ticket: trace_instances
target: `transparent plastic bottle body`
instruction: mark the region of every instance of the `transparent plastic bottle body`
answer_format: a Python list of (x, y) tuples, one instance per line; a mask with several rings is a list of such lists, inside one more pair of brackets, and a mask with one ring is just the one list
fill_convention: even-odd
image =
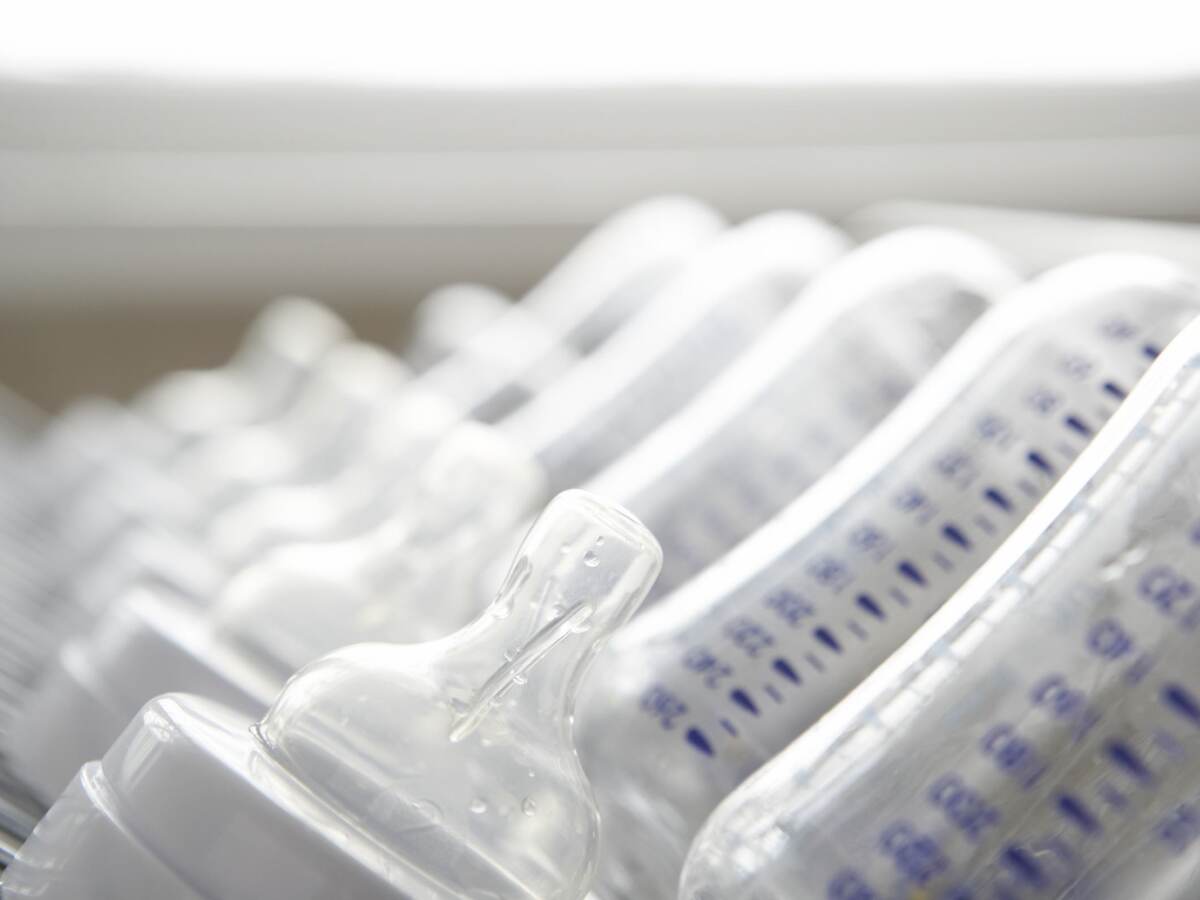
[(480, 423), (462, 423), (417, 471), (410, 504), (363, 534), (345, 540), (286, 546), (232, 576), (213, 597), (186, 593), (177, 582), (147, 581), (123, 592), (90, 622), (90, 627), (47, 657), (39, 674), (22, 693), (15, 713), (0, 704), (3, 745), (8, 767), (40, 798), (53, 799), (81, 763), (100, 754), (142, 705), (157, 694), (180, 690), (199, 694), (252, 714), (258, 713), (295, 669), (336, 647), (371, 639), (403, 643), (447, 634), (470, 620), (479, 609), (472, 560), (486, 561), (546, 495), (544, 477), (529, 456)]
[[(110, 469), (92, 491), (76, 497), (60, 513), (70, 527), (56, 529), (57, 565), (44, 565), (42, 575), (21, 592), (9, 594), (7, 614), (10, 626), (0, 638), (7, 673), (38, 669), (53, 652), (58, 641), (90, 624), (106, 605), (139, 580), (202, 596), (215, 590), (240, 561), (286, 537), (306, 537), (305, 525), (320, 528), (319, 517), (279, 524), (260, 515), (258, 533), (241, 533), (245, 545), (239, 548), (206, 540), (209, 516), (226, 506), (240, 507), (234, 498), (255, 496), (255, 488), (339, 465), (338, 457), (350, 456), (357, 467), (370, 465), (372, 455), (394, 454), (396, 463), (405, 462), (409, 437), (419, 450), (423, 427), (441, 422), (443, 431), (459, 420), (429, 403), (407, 402), (413, 387), (406, 383), (407, 371), (388, 354), (361, 344), (346, 344), (329, 352), (309, 381), (301, 415), (286, 414), (271, 424), (230, 429), (209, 440), (195, 440), (173, 460), (167, 472), (144, 471), (145, 478), (120, 478)], [(405, 413), (423, 414), (427, 422), (395, 424), (387, 436), (377, 419)], [(272, 517), (290, 512), (276, 504)], [(12, 627), (18, 619), (27, 629)], [(30, 630), (40, 633), (31, 641)]]
[(725, 223), (715, 211), (690, 198), (668, 196), (654, 199), (626, 208), (597, 227), (520, 301), (508, 308), (448, 356), (422, 373), (423, 383), (460, 405), (471, 417), (494, 423), (521, 406), (574, 365), (579, 356), (591, 354), (691, 258), (720, 233)]
[(1200, 328), (1194, 325), (1174, 342), (1095, 443), (1002, 550), (891, 660), (826, 719), (747, 782), (712, 815), (691, 851), (679, 895), (687, 900), (742, 898), (1062, 898), (1170, 900), (1195, 896), (1200, 852), (1200, 700), (1196, 651), (1200, 614), (1200, 498), (1196, 456), (1200, 446)]
[(911, 229), (890, 235), (848, 253), (821, 273), (756, 342), (688, 406), (589, 483), (589, 490), (617, 498), (646, 522), (664, 546), (664, 568), (650, 597), (663, 597), (767, 521), (833, 465), (887, 415), (992, 302), (1017, 284), (1017, 276), (992, 248), (965, 235), (934, 229)]
[(579, 491), (552, 500), (527, 537), (497, 599), (475, 623), (436, 643), (402, 646), (374, 644), (344, 648), (297, 673), (258, 725), (210, 701), (175, 694), (150, 702), (99, 763), (88, 764), (38, 827), (4, 875), (0, 893), (4, 898), (163, 900), (322, 900), (332, 897), (426, 900), (576, 900), (586, 893), (595, 869), (598, 813), (571, 741), (572, 709), (580, 678), (606, 637), (632, 614), (656, 575), (661, 555), (650, 533), (625, 512)]
[(270, 303), (252, 324), (236, 354), (224, 367), (208, 370), (191, 370), (169, 373), (136, 397), (132, 406), (153, 425), (175, 436), (181, 445), (224, 430), (266, 421), (286, 409), (313, 369), (329, 351), (349, 338), (349, 330), (336, 316), (319, 304), (302, 298), (286, 298)]
[(842, 253), (848, 244), (844, 236), (828, 225), (802, 213), (782, 212), (763, 215), (726, 232), (672, 279), (604, 345), (542, 393), (497, 425), (507, 434), (533, 451), (546, 469), (553, 490), (580, 485), (647, 436), (730, 364), (793, 300), (815, 273)]
[(465, 346), (511, 308), (512, 301), (501, 293), (484, 285), (472, 283), (455, 283), (435, 290), (424, 298), (414, 309), (409, 334), (403, 345), (402, 357), (418, 373), (423, 372)]
[[(1101, 426), (1158, 352), (1197, 312), (1197, 296), (1174, 268), (1149, 260), (1114, 257), (1081, 262), (1038, 280), (982, 320), (889, 419), (822, 481), (724, 559), (640, 618), (616, 642), (596, 673), (581, 719), (583, 757), (606, 805), (604, 897), (671, 896), (690, 837), (721, 798), (819, 718), (913, 632), (1011, 532)], [(614, 751), (610, 736), (619, 734), (629, 753)]]

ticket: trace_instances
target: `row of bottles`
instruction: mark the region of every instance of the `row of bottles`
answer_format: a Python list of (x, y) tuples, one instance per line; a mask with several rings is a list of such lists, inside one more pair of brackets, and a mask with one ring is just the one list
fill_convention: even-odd
[(248, 898), (655, 899), (1186, 896), (1200, 772), (1191, 756), (1200, 710), (1188, 673), (1197, 503), (1187, 476), (1200, 288), (1163, 260), (1114, 254), (1076, 261), (1023, 282), (1013, 261), (973, 237), (939, 228), (898, 231), (857, 247), (833, 227), (800, 213), (771, 213), (732, 227), (694, 200), (649, 200), (602, 225), (515, 305), (480, 286), (452, 286), (427, 299), (401, 355), (358, 341), (322, 306), (292, 299), (268, 307), (225, 367), (168, 375), (126, 405), (84, 400), (32, 433), (5, 432), (0, 530), (6, 627), (0, 635), (0, 826), (22, 845), (0, 883), (0, 897)]

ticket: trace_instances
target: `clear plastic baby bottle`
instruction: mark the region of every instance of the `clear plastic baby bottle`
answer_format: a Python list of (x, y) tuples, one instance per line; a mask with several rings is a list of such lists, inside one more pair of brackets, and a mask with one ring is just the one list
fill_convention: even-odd
[(1200, 326), (1192, 325), (1173, 342), (1084, 454), (1015, 533), (927, 624), (847, 699), (725, 801), (702, 830), (689, 855), (680, 896), (689, 900), (756, 898), (1052, 898), (1165, 900), (1195, 897), (1200, 856), (1200, 700), (1196, 644), (1200, 615), (1200, 497), (1196, 458), (1200, 445)]
[(894, 408), (974, 321), (1019, 281), (999, 252), (966, 234), (922, 227), (895, 232), (849, 252), (817, 275), (763, 335), (687, 406), (587, 484), (587, 489), (616, 498), (651, 528), (664, 547), (664, 566), (650, 599), (666, 595), (763, 524), (829, 469)]
[(595, 870), (599, 817), (571, 740), (572, 707), (581, 676), (608, 635), (631, 616), (657, 574), (661, 555), (651, 535), (627, 513), (580, 491), (558, 496), (532, 527), (496, 600), (479, 620), (436, 643), (402, 646), (375, 644), (345, 648), (298, 672), (258, 724), (217, 704), (185, 695), (169, 695), (149, 703), (100, 762), (87, 764), (33, 833), (3, 877), (3, 898), (163, 900), (327, 900), (332, 897), (426, 900), (576, 900), (586, 894)]
[(691, 198), (669, 196), (651, 199), (623, 210), (599, 225), (519, 302), (511, 305), (445, 357), (422, 373), (423, 382), (484, 422), (496, 421), (521, 406), (572, 366), (579, 354), (588, 355), (600, 346), (699, 251), (703, 251), (726, 225), (714, 210)]
[(553, 489), (577, 486), (636, 444), (688, 401), (746, 349), (789, 304), (818, 271), (844, 252), (849, 242), (839, 231), (811, 216), (795, 212), (776, 212), (756, 217), (724, 233), (661, 288), (647, 304), (597, 350), (497, 425), (535, 454), (546, 469)]
[(808, 492), (713, 566), (640, 617), (620, 635), (595, 673), (581, 719), (581, 753), (603, 801), (606, 826), (601, 892), (604, 897), (672, 897), (691, 837), (721, 798), (812, 724), (877, 666), (950, 596), (1024, 518), (1109, 417), (1163, 346), (1197, 314), (1200, 295), (1176, 267), (1147, 258), (1113, 256), (1081, 261), (1048, 273), (1003, 302), (976, 325), (883, 424)]

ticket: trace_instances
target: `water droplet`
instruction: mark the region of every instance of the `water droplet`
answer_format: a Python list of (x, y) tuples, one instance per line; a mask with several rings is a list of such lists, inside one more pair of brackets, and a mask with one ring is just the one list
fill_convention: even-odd
[(488, 806), (485, 800), (481, 798), (476, 798), (469, 804), (469, 810), (474, 814), (483, 814), (488, 810)]
[(532, 779), (536, 778), (537, 772), (532, 768), (527, 770), (528, 777)]
[(442, 818), (442, 812), (439, 806), (431, 800), (425, 799), (413, 801), (412, 805), (413, 809), (417, 811), (432, 824), (436, 824), (440, 822)]
[(524, 685), (528, 683), (528, 678), (526, 675), (519, 673), (514, 673), (513, 678), (513, 682), (518, 685)]
[(595, 546), (599, 547), (603, 546), (605, 539), (603, 535), (601, 535), (596, 537), (595, 542)]
[(586, 566), (595, 567), (599, 565), (599, 556), (593, 551), (589, 550), (584, 554), (583, 561)]
[(536, 803), (531, 797), (526, 797), (522, 802), (521, 808), (524, 815), (531, 817), (536, 814)]
[(562, 617), (566, 611), (566, 607), (561, 604), (554, 604), (549, 611), (551, 620), (556, 620)]

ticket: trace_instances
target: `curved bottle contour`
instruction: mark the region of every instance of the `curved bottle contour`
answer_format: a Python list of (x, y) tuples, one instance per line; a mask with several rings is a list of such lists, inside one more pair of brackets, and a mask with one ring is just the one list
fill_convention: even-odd
[(447, 285), (434, 290), (423, 298), (414, 309), (410, 326), (410, 334), (403, 347), (402, 356), (413, 368), (415, 372), (422, 373), (465, 346), (492, 324), (512, 306), (513, 302), (509, 297), (486, 285), (467, 282)]
[(372, 420), (378, 407), (403, 389), (410, 375), (406, 366), (386, 350), (355, 341), (333, 349), (321, 360), (286, 411), (267, 423), (229, 430), (210, 439), (195, 441), (169, 462), (170, 472), (214, 503), (227, 502), (227, 497), (259, 485), (306, 477), (317, 477), (338, 464), (338, 460), (354, 450), (356, 433)]
[(519, 301), (527, 310), (563, 334), (568, 344), (587, 354), (599, 346), (639, 303), (695, 253), (702, 250), (728, 226), (723, 217), (711, 207), (689, 196), (666, 195), (645, 200), (618, 211), (596, 227)]
[(251, 325), (241, 345), (229, 363), (218, 369), (181, 371), (169, 374), (134, 398), (135, 408), (162, 428), (186, 441), (231, 427), (243, 426), (272, 417), (288, 405), (293, 393), (330, 349), (351, 338), (348, 328), (334, 314), (320, 304), (301, 298), (284, 298), (270, 303)]
[(339, 646), (368, 640), (406, 643), (437, 638), (467, 623), (478, 611), (476, 579), (479, 565), (545, 497), (545, 478), (528, 455), (486, 426), (465, 422), (449, 435), (421, 470), (412, 490), (397, 507), (399, 511), (368, 533), (342, 542), (285, 547), (234, 579), (212, 610), (220, 637), (253, 655), (258, 664), (285, 677), (312, 659)]
[(493, 422), (515, 409), (578, 362), (581, 354), (563, 340), (562, 335), (520, 305), (514, 305), (488, 327), (458, 347), (448, 364), (431, 368), (422, 378), (427, 387), (463, 407), (466, 414), (481, 421)]
[[(813, 487), (751, 537), (621, 632), (595, 675), (581, 719), (581, 752), (607, 806), (603, 897), (646, 897), (672, 895), (689, 839), (722, 797), (803, 731), (867, 675), (960, 585), (1049, 489), (1148, 366), (1152, 355), (1196, 316), (1200, 301), (1196, 288), (1175, 266), (1145, 257), (1107, 256), (1068, 264), (1024, 287), (982, 318), (885, 421)], [(640, 749), (634, 760), (606, 750), (605, 735), (618, 730)]]
[(203, 526), (201, 540), (234, 569), (250, 563), (269, 549), (292, 541), (349, 538), (380, 522), (401, 504), (421, 463), (433, 454), (438, 444), (463, 422), (463, 412), (416, 381), (406, 385), (376, 408), (354, 442), (353, 461), (327, 479), (313, 483), (283, 484), (260, 489), (217, 511)]
[(846, 239), (832, 227), (806, 214), (784, 212), (762, 215), (727, 232), (674, 277), (602, 347), (499, 425), (535, 452), (549, 473), (552, 489), (580, 484), (630, 448), (681, 407), (740, 353), (773, 321), (817, 270), (845, 251)]
[(893, 233), (851, 251), (821, 272), (755, 343), (676, 415), (588, 483), (589, 489), (619, 499), (649, 526), (664, 546), (664, 568), (650, 599), (666, 595), (757, 528), (819, 478), (886, 415), (989, 306), (1018, 283), (1017, 274), (993, 248), (966, 235), (941, 229), (915, 228)]
[(171, 691), (190, 691), (247, 711), (260, 712), (265, 698), (299, 667), (341, 645), (369, 640), (408, 642), (442, 636), (469, 621), (479, 611), (477, 571), (545, 496), (545, 483), (535, 462), (492, 429), (476, 423), (460, 423), (424, 465), (395, 512), (366, 533), (349, 539), (282, 547), (223, 583), (216, 601), (188, 593), (176, 583), (143, 581), (108, 605), (86, 634), (64, 645), (21, 705), (5, 738), (12, 769), (41, 796), (54, 796), (78, 765), (102, 752), (107, 741), (154, 695)]
[(403, 357), (417, 372), (421, 372), (450, 355), (493, 322), (511, 306), (513, 301), (504, 294), (486, 285), (469, 282), (448, 284), (433, 290), (420, 301), (413, 311), (410, 328), (411, 334), (403, 349)]
[[(651, 297), (666, 277), (713, 238), (725, 226), (717, 214), (695, 200), (669, 197), (646, 201), (623, 211), (597, 227), (522, 299), (467, 342), (464, 352), (452, 354), (426, 371), (421, 378), (432, 387), (443, 390), (474, 415), (486, 421), (496, 421), (551, 383), (573, 361), (575, 352), (590, 353)], [(525, 339), (534, 343), (523, 355), (514, 353)], [(481, 369), (478, 360), (492, 360), (492, 365)], [(503, 361), (516, 364), (505, 372)]]
[(38, 510), (43, 518), (69, 519), (76, 504), (87, 504), (89, 495), (109, 488), (104, 480), (114, 470), (145, 468), (165, 458), (177, 448), (177, 440), (119, 403), (101, 397), (88, 397), (74, 402), (45, 428), (36, 442), (29, 447), (26, 470), (39, 481)]
[[(416, 384), (408, 383), (381, 399), (353, 440), (353, 461), (324, 481), (280, 484), (255, 490), (203, 521), (192, 505), (180, 504), (180, 511), (155, 522), (116, 503), (95, 503), (96, 520), (74, 521), (79, 532), (108, 537), (80, 542), (90, 548), (88, 558), (78, 563), (70, 582), (37, 590), (30, 619), (43, 625), (57, 619), (70, 628), (50, 628), (51, 647), (99, 615), (137, 581), (165, 584), (178, 596), (201, 607), (210, 603), (228, 576), (249, 566), (273, 548), (292, 542), (346, 540), (379, 524), (413, 498), (413, 479), (441, 441), (463, 422), (460, 411)], [(37, 644), (37, 661), (49, 658), (46, 645)]]
[(526, 537), (503, 590), (486, 614), (459, 632), (434, 643), (408, 646), (364, 645), (340, 650), (297, 673), (252, 733), (230, 713), (197, 698), (167, 696), (149, 704), (99, 764), (89, 764), (37, 828), (3, 877), (5, 895), (80, 899), (118, 895), (132, 900), (218, 896), (228, 900), (310, 900), (333, 895), (421, 900), (577, 900), (587, 892), (595, 866), (597, 811), (571, 742), (572, 707), (579, 680), (603, 641), (632, 614), (656, 575), (662, 557), (651, 535), (626, 512), (582, 492), (569, 492), (553, 500)]
[(837, 707), (724, 801), (703, 827), (691, 849), (681, 883), (680, 900), (852, 896), (869, 900), (917, 890), (933, 896), (985, 896), (1015, 890), (1062, 898), (1187, 897), (1193, 891), (1200, 778), (1193, 764), (1200, 711), (1195, 692), (1195, 629), (1200, 626), (1196, 450), (1200, 443), (1200, 323), (1193, 323), (1173, 341), (1084, 453), (1008, 540), (919, 631)]

